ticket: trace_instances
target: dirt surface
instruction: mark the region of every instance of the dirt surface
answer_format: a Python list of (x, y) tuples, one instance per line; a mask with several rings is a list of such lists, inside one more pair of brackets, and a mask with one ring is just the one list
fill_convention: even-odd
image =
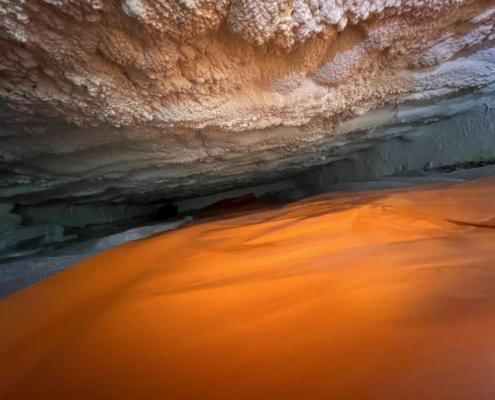
[(316, 197), (279, 209), (252, 213), (218, 221), (212, 220), (110, 250), (0, 302), (0, 399), (386, 399), (495, 399), (495, 251), (495, 178), (485, 178), (462, 184), (337, 194)]

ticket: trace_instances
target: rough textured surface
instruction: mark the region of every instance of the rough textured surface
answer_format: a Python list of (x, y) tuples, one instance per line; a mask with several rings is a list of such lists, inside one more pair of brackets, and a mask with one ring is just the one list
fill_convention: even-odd
[[(495, 2), (486, 0), (352, 0), (272, 0), (268, 1), (158, 0), (0, 0), (0, 197), (27, 205), (60, 198), (66, 201), (146, 201), (152, 198), (169, 198), (199, 194), (277, 177), (326, 160), (318, 152), (353, 140), (345, 137), (348, 133), (399, 122), (397, 103), (422, 108), (443, 99), (478, 90), (495, 81), (495, 56), (494, 41)], [(368, 111), (388, 106), (388, 110), (363, 119)], [(417, 113), (410, 118), (425, 119), (424, 113)]]

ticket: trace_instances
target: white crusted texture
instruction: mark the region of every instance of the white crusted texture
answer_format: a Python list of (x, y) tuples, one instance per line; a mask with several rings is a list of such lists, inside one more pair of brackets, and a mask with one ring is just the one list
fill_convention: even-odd
[[(163, 193), (185, 193), (197, 184), (202, 171), (209, 170), (212, 184), (248, 181), (262, 169), (279, 170), (284, 165), (301, 168), (312, 163), (310, 155), (323, 141), (332, 142), (340, 133), (342, 123), (384, 105), (395, 106), (405, 100), (450, 96), (483, 88), (495, 80), (493, 41), (495, 37), (494, 1), (478, 0), (133, 0), (0, 0), (0, 168), (4, 190), (0, 192), (0, 199), (36, 191), (47, 192), (55, 188), (76, 198), (83, 193), (111, 191), (113, 179), (122, 193), (160, 188)], [(26, 181), (26, 187), (13, 183)]]

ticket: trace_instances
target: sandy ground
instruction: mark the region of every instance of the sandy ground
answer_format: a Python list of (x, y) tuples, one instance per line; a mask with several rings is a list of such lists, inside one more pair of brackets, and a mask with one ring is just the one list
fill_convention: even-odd
[(202, 223), (107, 251), (0, 302), (0, 399), (216, 399), (354, 399), (449, 399), (495, 399), (495, 178), (485, 178), (462, 184), (325, 195), (278, 209)]

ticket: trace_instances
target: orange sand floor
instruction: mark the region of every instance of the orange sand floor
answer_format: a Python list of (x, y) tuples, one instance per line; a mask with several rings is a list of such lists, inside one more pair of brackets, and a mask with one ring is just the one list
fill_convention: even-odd
[(483, 179), (459, 185), (322, 196), (281, 208), (198, 224), (106, 252), (0, 302), (0, 400), (31, 399), (216, 399), (305, 399), (395, 399), (475, 400), (495, 399), (495, 179)]

